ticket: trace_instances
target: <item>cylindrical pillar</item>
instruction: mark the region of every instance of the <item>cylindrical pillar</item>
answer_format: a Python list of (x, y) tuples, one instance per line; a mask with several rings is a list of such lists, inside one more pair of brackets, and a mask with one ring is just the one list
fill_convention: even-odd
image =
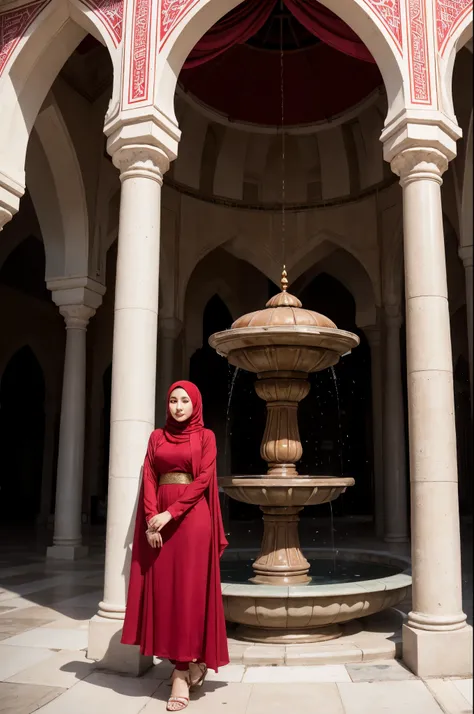
[(382, 387), (381, 331), (378, 325), (363, 328), (370, 346), (371, 355), (372, 417), (374, 472), (374, 514), (376, 537), (382, 538), (384, 533), (384, 507), (383, 484), (383, 410)]
[(462, 611), (460, 539), (453, 376), (441, 194), (442, 174), (447, 168), (447, 157), (437, 148), (413, 147), (403, 151), (392, 160), (392, 168), (400, 177), (403, 190), (405, 277), (411, 502), (412, 569), (413, 573), (412, 608), (403, 632), (403, 657), (408, 666), (420, 676), (446, 676), (472, 673), (472, 629), (466, 626), (466, 616)]
[(473, 245), (462, 246), (459, 250), (459, 255), (463, 262), (465, 270), (466, 302), (469, 360), (470, 394), (471, 392), (471, 411), (473, 408), (473, 392), (474, 388), (473, 379), (473, 361), (474, 357), (473, 352), (473, 318), (474, 320), (473, 309)]
[(127, 586), (136, 507), (142, 466), (150, 433), (154, 430), (158, 315), (160, 236), (160, 207), (163, 173), (168, 166), (168, 159), (162, 151), (154, 146), (141, 145), (120, 148), (113, 155), (114, 164), (121, 170), (120, 178), (122, 182), (118, 243), (114, 321), (109, 476), (104, 595), (98, 613), (90, 623), (88, 657), (108, 663), (106, 667), (121, 671), (136, 672), (149, 664), (130, 648), (118, 645), (125, 611)]
[(405, 433), (405, 428), (400, 340), (400, 329), (402, 320), (399, 305), (387, 305), (384, 310), (385, 326), (384, 414), (383, 423), (384, 477), (384, 540), (389, 543), (402, 543), (408, 541), (408, 514)]
[(47, 558), (74, 559), (87, 555), (87, 549), (82, 544), (82, 526), (81, 522), (84, 451), (86, 378), (86, 333), (88, 321), (95, 314), (95, 309), (84, 305), (64, 305), (59, 308), (66, 321), (66, 342), (61, 409), (54, 531), (53, 544), (47, 551)]

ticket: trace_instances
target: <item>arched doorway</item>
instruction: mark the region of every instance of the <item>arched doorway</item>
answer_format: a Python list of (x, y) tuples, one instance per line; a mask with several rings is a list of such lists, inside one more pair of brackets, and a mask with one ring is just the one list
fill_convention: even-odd
[(0, 514), (2, 521), (20, 521), (31, 522), (39, 512), (40, 507), (44, 437), (44, 411), (45, 389), (43, 372), (39, 363), (30, 347), (26, 346), (17, 351), (10, 360), (3, 375), (0, 386), (0, 456), (1, 460), (0, 481)]

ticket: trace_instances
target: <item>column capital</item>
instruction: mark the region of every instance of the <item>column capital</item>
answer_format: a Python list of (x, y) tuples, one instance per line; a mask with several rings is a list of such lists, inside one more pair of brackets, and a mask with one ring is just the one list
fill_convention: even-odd
[(179, 128), (171, 123), (162, 113), (150, 108), (147, 114), (136, 117), (132, 123), (120, 115), (104, 128), (108, 137), (107, 150), (111, 157), (114, 164), (121, 172), (121, 180), (132, 177), (144, 177), (156, 180), (162, 184), (164, 174), (168, 169), (171, 161), (176, 158), (181, 134)]
[(395, 156), (390, 163), (393, 172), (400, 177), (400, 184), (404, 186), (414, 181), (423, 180), (432, 180), (442, 185), (442, 175), (446, 170), (448, 166), (449, 160), (445, 153), (433, 147), (418, 146), (405, 149)]
[(61, 313), (65, 319), (67, 328), (86, 329), (88, 322), (102, 303), (102, 297), (105, 292), (105, 286), (87, 277), (74, 277), (72, 278), (58, 278), (47, 281), (47, 287), (52, 293), (52, 299), (59, 308)]
[(85, 305), (64, 305), (59, 307), (59, 311), (64, 318), (66, 325), (66, 329), (73, 329), (86, 330), (88, 325), (89, 320), (93, 317), (96, 311), (95, 309)]
[(20, 200), (24, 193), (25, 188), (12, 178), (0, 170), (0, 231), (2, 230), (4, 225), (10, 221), (15, 213), (19, 210)]
[(459, 257), (462, 261), (465, 268), (473, 267), (473, 244), (465, 246), (460, 246), (458, 252)]
[(383, 147), (384, 159), (391, 165), (396, 156), (409, 149), (425, 149), (429, 152), (436, 151), (443, 155), (447, 162), (451, 161), (456, 155), (456, 142), (462, 136), (462, 132), (458, 125), (441, 112), (436, 110), (425, 110), (407, 109), (402, 112), (384, 128), (381, 137)]
[(178, 318), (174, 317), (159, 317), (158, 324), (158, 331), (160, 336), (167, 338), (176, 339), (182, 331), (183, 327), (183, 323)]
[(150, 144), (130, 144), (118, 148), (112, 155), (113, 164), (120, 170), (120, 180), (123, 181), (129, 178), (148, 178), (156, 181), (162, 186), (164, 173), (168, 170), (170, 163), (168, 156), (159, 148)]

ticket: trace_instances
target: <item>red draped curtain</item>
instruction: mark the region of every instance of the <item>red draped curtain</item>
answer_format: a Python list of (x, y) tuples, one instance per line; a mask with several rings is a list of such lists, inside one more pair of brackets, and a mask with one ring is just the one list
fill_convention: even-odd
[[(191, 52), (184, 65), (185, 70), (196, 67), (215, 58), (236, 44), (243, 44), (259, 31), (268, 20), (277, 0), (247, 0), (226, 15), (202, 37)], [(315, 0), (284, 0), (284, 4), (301, 25), (324, 43), (345, 54), (363, 61), (374, 63), (372, 55), (356, 34), (337, 16)]]

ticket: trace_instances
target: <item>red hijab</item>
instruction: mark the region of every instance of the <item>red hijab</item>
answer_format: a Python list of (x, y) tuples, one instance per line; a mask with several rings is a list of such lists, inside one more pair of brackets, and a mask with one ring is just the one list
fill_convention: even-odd
[[(182, 380), (171, 385), (168, 391), (167, 400), (167, 417), (165, 426), (163, 430), (166, 439), (172, 443), (181, 443), (190, 441), (190, 435), (204, 431), (202, 395), (196, 385), (186, 380)], [(176, 421), (171, 414), (169, 406), (169, 402), (172, 392), (179, 388), (183, 389), (188, 395), (191, 400), (193, 408), (193, 412), (190, 418), (186, 421), (181, 423)]]

